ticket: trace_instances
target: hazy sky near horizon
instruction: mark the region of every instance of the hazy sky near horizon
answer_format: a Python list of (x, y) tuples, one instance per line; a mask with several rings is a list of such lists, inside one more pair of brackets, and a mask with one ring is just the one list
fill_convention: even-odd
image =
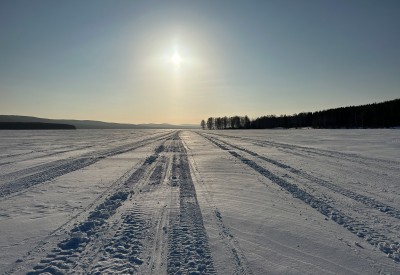
[(26, 115), (51, 118), (87, 119), (131, 123), (197, 123), (210, 116), (235, 115), (248, 115), (254, 117), (271, 114), (288, 114), (383, 101), (400, 97), (400, 1), (339, 0), (215, 1), (38, 1), (1, 0), (0, 8), (0, 114)]

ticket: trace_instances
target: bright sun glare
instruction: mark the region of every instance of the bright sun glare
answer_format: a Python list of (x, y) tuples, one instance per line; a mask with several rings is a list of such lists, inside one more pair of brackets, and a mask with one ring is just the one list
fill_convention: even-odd
[(171, 61), (174, 65), (179, 66), (181, 64), (182, 60), (182, 59), (178, 52), (175, 52), (171, 57)]

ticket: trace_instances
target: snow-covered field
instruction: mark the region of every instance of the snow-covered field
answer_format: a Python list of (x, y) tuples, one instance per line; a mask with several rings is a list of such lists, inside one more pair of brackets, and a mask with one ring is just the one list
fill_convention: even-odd
[(0, 272), (4, 274), (149, 274), (400, 274), (400, 130), (309, 130), (214, 131), (136, 130), (16, 131), (0, 131)]

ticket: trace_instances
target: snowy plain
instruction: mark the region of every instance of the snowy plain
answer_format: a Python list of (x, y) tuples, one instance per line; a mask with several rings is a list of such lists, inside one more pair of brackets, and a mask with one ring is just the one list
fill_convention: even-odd
[(143, 274), (400, 274), (400, 129), (323, 130), (301, 129), (295, 130), (242, 130), (207, 131), (195, 130), (101, 130), (51, 131), (0, 131), (0, 274)]

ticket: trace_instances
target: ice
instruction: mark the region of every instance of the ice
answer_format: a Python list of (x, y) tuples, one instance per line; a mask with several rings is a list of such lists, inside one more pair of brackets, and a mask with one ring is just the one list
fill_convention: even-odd
[(140, 130), (6, 131), (0, 132), (0, 270), (6, 274), (305, 274), (398, 274), (400, 270), (400, 148), (398, 129), (322, 130), (299, 129), (295, 130), (231, 130), (218, 131), (186, 130)]

